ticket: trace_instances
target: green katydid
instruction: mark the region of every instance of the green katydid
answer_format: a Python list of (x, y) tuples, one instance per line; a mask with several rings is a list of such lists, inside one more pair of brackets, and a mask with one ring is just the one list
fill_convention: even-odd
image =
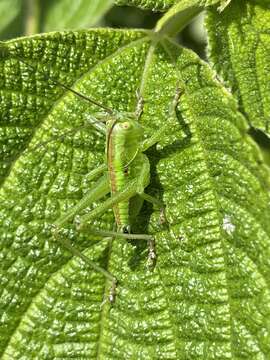
[[(156, 257), (154, 240), (153, 236), (144, 234), (132, 234), (130, 227), (130, 213), (138, 214), (144, 200), (149, 202), (163, 210), (163, 203), (144, 192), (150, 181), (150, 166), (149, 159), (144, 153), (147, 149), (157, 143), (163, 136), (164, 132), (170, 123), (169, 119), (163, 126), (147, 139), (144, 139), (144, 129), (138, 122), (143, 110), (143, 104), (142, 97), (139, 97), (136, 112), (117, 112), (61, 83), (49, 77), (44, 74), (44, 78), (73, 93), (80, 98), (98, 107), (104, 111), (91, 121), (92, 126), (106, 134), (106, 142), (105, 155), (106, 163), (91, 172), (87, 178), (94, 179), (97, 175), (101, 175), (100, 179), (78, 203), (59, 218), (53, 225), (52, 237), (55, 238), (75, 255), (80, 257), (96, 271), (101, 273), (112, 283), (108, 299), (112, 304), (114, 300), (117, 280), (111, 273), (97, 265), (73, 246), (69, 240), (63, 239), (60, 233), (62, 226), (73, 219), (78, 229), (87, 229), (91, 233), (106, 237), (147, 240), (149, 246), (148, 260), (153, 265)], [(94, 230), (89, 224), (96, 218), (112, 207), (118, 231), (110, 231)], [(79, 217), (79, 213), (94, 202), (110, 193), (110, 197), (89, 213)], [(173, 116), (180, 94), (178, 87), (170, 108), (170, 115)], [(131, 204), (130, 199), (138, 197), (142, 200), (135, 203), (136, 208), (130, 208)], [(20, 58), (19, 60), (33, 70), (32, 66)]]
[[(80, 211), (94, 201), (99, 199), (110, 192), (111, 196), (102, 204), (87, 214), (76, 219), (78, 229), (89, 228), (90, 232), (105, 236), (122, 237), (128, 239), (140, 239), (147, 240), (149, 245), (149, 253), (148, 258), (150, 263), (154, 262), (156, 258), (154, 240), (153, 236), (142, 234), (131, 234), (129, 215), (130, 211), (130, 199), (137, 195), (143, 200), (147, 201), (157, 206), (163, 211), (163, 204), (158, 200), (149, 195), (144, 192), (150, 181), (150, 163), (144, 152), (159, 141), (168, 125), (167, 123), (148, 139), (143, 140), (143, 127), (139, 124), (138, 120), (142, 111), (142, 100), (140, 99), (137, 106), (137, 111), (133, 113), (120, 113), (107, 109), (107, 116), (105, 116), (106, 126), (106, 164), (94, 170), (90, 176), (105, 173), (98, 182), (78, 204), (58, 219), (54, 224), (57, 237), (57, 230), (69, 220), (74, 218)], [(115, 220), (117, 225), (117, 232), (111, 232), (98, 230), (94, 230), (87, 225), (91, 221), (111, 207), (113, 208)], [(103, 273), (105, 277), (111, 280), (112, 284), (109, 296), (109, 301), (114, 302), (116, 284), (117, 280), (110, 273), (94, 264), (77, 252), (75, 253), (81, 257), (89, 263), (95, 270)], [(180, 92), (178, 88), (172, 104), (172, 110), (177, 106)], [(73, 247), (64, 240), (59, 240), (72, 251)], [(133, 209), (137, 214), (143, 203), (141, 202), (138, 209)], [(100, 103), (100, 107), (104, 107)]]

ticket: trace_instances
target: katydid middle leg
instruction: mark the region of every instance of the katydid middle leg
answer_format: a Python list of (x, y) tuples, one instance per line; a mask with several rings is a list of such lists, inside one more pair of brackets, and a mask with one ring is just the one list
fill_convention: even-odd
[[(154, 134), (144, 141), (143, 142), (140, 149), (143, 152), (150, 148), (152, 146), (159, 142), (164, 136), (164, 132), (170, 127), (170, 123), (168, 120), (164, 125), (159, 128)], [(169, 118), (170, 118), (174, 117), (179, 100), (180, 96), (182, 95), (183, 91), (183, 90), (177, 86), (175, 95), (173, 101), (169, 110)]]

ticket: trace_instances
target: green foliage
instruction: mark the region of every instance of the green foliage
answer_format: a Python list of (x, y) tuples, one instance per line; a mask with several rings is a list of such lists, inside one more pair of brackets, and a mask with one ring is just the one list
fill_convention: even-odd
[[(270, 355), (270, 271), (269, 171), (257, 146), (249, 136), (246, 116), (251, 117), (251, 107), (239, 108), (238, 97), (232, 95), (215, 76), (215, 72), (193, 52), (180, 46), (169, 37), (164, 29), (171, 20), (182, 29), (187, 18), (169, 16), (160, 26), (160, 33), (152, 31), (99, 29), (59, 32), (16, 39), (0, 45), (0, 144), (0, 240), (0, 320), (0, 355), (2, 359), (177, 359), (216, 360), (239, 359), (268, 359)], [(135, 231), (153, 233), (156, 240), (157, 264), (152, 272), (146, 267), (147, 247), (145, 243), (116, 240), (112, 242), (76, 229), (72, 222), (65, 226), (65, 236), (89, 258), (115, 275), (119, 282), (115, 304), (101, 304), (111, 284), (79, 258), (73, 256), (51, 237), (52, 224), (83, 197), (97, 180), (89, 180), (88, 173), (104, 162), (105, 138), (86, 123), (90, 116), (101, 110), (55, 84), (56, 80), (119, 111), (134, 111), (137, 101), (136, 90), (140, 89), (145, 102), (141, 121), (148, 135), (153, 134), (167, 120), (177, 86), (182, 90), (175, 118), (161, 143), (147, 152), (151, 165), (151, 182), (146, 192), (163, 200), (166, 205), (167, 226), (160, 225), (160, 213), (145, 203), (137, 221)], [(227, 74), (227, 83), (232, 77), (231, 69), (214, 52), (216, 42), (212, 31), (211, 40), (211, 56), (222, 75)], [(97, 229), (112, 230), (114, 223), (112, 211), (108, 211), (92, 224)], [(233, 3), (218, 16), (226, 20)], [(213, 29), (216, 13), (212, 13), (207, 23)], [(80, 213), (85, 214), (101, 202), (97, 202)], [(236, 80), (242, 84), (243, 75)]]
[(93, 1), (85, 0), (75, 1), (71, 2), (70, 0), (63, 0), (59, 1), (52, 0), (44, 2), (45, 14), (43, 21), (44, 23), (44, 31), (48, 31), (66, 29), (86, 28), (93, 25), (97, 24), (106, 11), (112, 6), (113, 0), (97, 0)]
[(26, 1), (18, 0), (12, 0), (12, 7), (10, 0), (2, 0), (0, 3), (0, 12), (1, 16), (0, 29), (0, 38), (4, 39), (16, 36), (29, 35), (39, 32), (47, 32), (57, 30), (85, 28), (95, 25), (99, 22), (101, 18), (112, 5), (114, 0), (96, 0), (92, 1), (86, 0), (77, 0), (72, 2), (68, 0), (30, 0)]
[(238, 0), (231, 3), (221, 16), (214, 10), (209, 11), (207, 22), (208, 33), (210, 38), (210, 46), (209, 51), (212, 64), (225, 81), (230, 88), (232, 92), (238, 100), (240, 108), (253, 126), (267, 132), (270, 136), (270, 73), (269, 69), (270, 57), (270, 35), (269, 28), (270, 20), (269, 1), (262, 0), (249, 2), (244, 0)]
[(115, 4), (119, 5), (123, 5), (136, 6), (140, 8), (146, 9), (150, 9), (154, 11), (164, 11), (168, 10), (171, 6), (175, 4), (176, 0), (114, 0)]
[(198, 0), (185, 0), (177, 3), (163, 16), (157, 24), (156, 30), (167, 35), (173, 35), (181, 30), (198, 14), (202, 11), (202, 7), (200, 5)]
[(19, 19), (20, 14), (22, 11), (23, 6), (22, 4), (22, 0), (13, 0), (12, 7), (10, 4), (10, 0), (4, 0), (0, 1), (0, 12), (1, 16), (0, 27), (0, 38), (3, 38), (15, 36), (21, 32), (22, 30), (22, 24), (20, 20)]

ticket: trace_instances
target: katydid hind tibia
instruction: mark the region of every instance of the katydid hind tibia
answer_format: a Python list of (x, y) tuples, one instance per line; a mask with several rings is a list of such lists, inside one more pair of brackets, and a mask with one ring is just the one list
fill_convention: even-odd
[[(44, 79), (49, 80), (57, 86), (59, 86), (103, 110), (102, 118), (98, 114), (90, 125), (99, 130), (103, 122), (107, 123), (104, 127), (106, 138), (105, 154), (106, 164), (102, 165), (88, 174), (88, 179), (95, 179), (97, 175), (101, 175), (100, 179), (83, 197), (77, 204), (62, 215), (54, 222), (52, 236), (67, 248), (75, 255), (80, 257), (95, 270), (103, 274), (112, 284), (108, 301), (113, 302), (115, 297), (116, 279), (110, 272), (97, 265), (73, 246), (70, 241), (62, 236), (61, 229), (67, 222), (74, 221), (78, 229), (84, 229), (91, 233), (113, 238), (139, 239), (146, 240), (149, 245), (149, 254), (148, 259), (150, 263), (155, 263), (155, 246), (153, 236), (144, 234), (132, 234), (130, 227), (130, 212), (138, 213), (143, 200), (148, 201), (160, 208), (164, 208), (162, 203), (144, 192), (150, 181), (150, 168), (149, 159), (144, 153), (147, 149), (158, 142), (163, 136), (166, 129), (170, 124), (169, 120), (149, 138), (144, 139), (144, 130), (138, 121), (143, 110), (141, 98), (138, 102), (137, 111), (133, 113), (115, 111), (86, 96), (72, 89), (44, 74)], [(97, 217), (111, 208), (113, 208), (117, 228), (117, 232), (111, 231), (95, 230), (91, 224)], [(94, 202), (99, 200), (109, 193), (112, 194), (104, 202), (85, 215), (79, 216), (82, 210), (86, 209)], [(172, 116), (177, 105), (180, 93), (178, 88), (171, 107)], [(131, 200), (135, 197), (140, 197), (142, 200), (136, 209), (131, 209)], [(22, 59), (18, 59), (31, 70), (32, 66)]]

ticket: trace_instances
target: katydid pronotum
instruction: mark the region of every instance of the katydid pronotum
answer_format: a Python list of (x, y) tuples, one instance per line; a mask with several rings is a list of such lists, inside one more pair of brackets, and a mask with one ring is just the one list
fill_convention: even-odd
[[(78, 229), (85, 229), (90, 233), (105, 237), (116, 238), (147, 240), (149, 249), (148, 262), (153, 265), (156, 257), (155, 250), (155, 241), (153, 235), (143, 234), (132, 234), (130, 226), (130, 213), (138, 214), (144, 200), (164, 211), (164, 206), (162, 202), (145, 193), (145, 188), (150, 184), (150, 163), (148, 157), (143, 153), (149, 148), (159, 142), (170, 125), (169, 117), (164, 125), (148, 138), (144, 139), (144, 130), (139, 120), (143, 110), (143, 98), (139, 94), (136, 112), (118, 112), (75, 90), (44, 74), (44, 78), (72, 93), (102, 110), (102, 112), (97, 113), (90, 125), (95, 127), (97, 131), (103, 132), (106, 136), (105, 163), (88, 174), (88, 179), (94, 179), (100, 174), (100, 179), (77, 204), (62, 215), (53, 223), (52, 238), (57, 240), (73, 254), (80, 257), (94, 270), (102, 274), (112, 283), (108, 297), (109, 302), (113, 303), (115, 298), (117, 279), (108, 271), (97, 265), (72, 245), (68, 239), (64, 239), (61, 234), (61, 229), (68, 221), (73, 221)], [(110, 231), (96, 230), (91, 227), (91, 221), (112, 207), (118, 231)], [(109, 198), (87, 214), (78, 216), (81, 211), (108, 194), (110, 194)], [(174, 117), (175, 110), (180, 96), (181, 89), (177, 88), (169, 109), (170, 117)], [(131, 203), (137, 208), (130, 208), (131, 204), (130, 200), (135, 197), (139, 197), (141, 201)], [(33, 67), (24, 60), (16, 58), (33, 71)]]

